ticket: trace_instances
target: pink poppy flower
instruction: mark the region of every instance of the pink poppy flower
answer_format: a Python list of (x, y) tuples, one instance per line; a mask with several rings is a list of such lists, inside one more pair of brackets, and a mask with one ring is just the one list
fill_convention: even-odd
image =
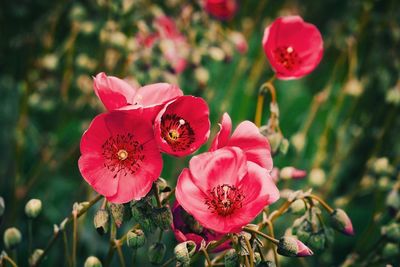
[(204, 7), (207, 12), (213, 16), (219, 19), (224, 20), (228, 20), (232, 18), (236, 12), (238, 7), (236, 0), (204, 0)]
[(223, 234), (228, 233), (239, 232), (243, 226), (249, 223), (262, 211), (264, 207), (276, 201), (279, 197), (279, 191), (269, 175), (269, 171), (250, 161), (247, 161), (246, 157), (242, 150), (236, 147), (225, 147), (211, 152), (207, 152), (194, 157), (190, 160), (189, 167), (183, 170), (178, 179), (176, 189), (176, 198), (180, 205), (199, 222), (203, 226), (207, 228)]
[(154, 126), (155, 135), (161, 151), (176, 156), (184, 156), (192, 153), (208, 140), (210, 131), (209, 110), (207, 103), (201, 98), (190, 96), (182, 96), (167, 103), (159, 113), (155, 119)]
[(94, 87), (95, 93), (109, 111), (122, 108), (127, 109), (141, 107), (153, 107), (160, 106), (170, 100), (183, 95), (183, 93), (178, 86), (165, 83), (157, 83), (148, 85), (138, 88), (133, 87), (125, 81), (116, 77), (108, 76), (103, 72), (100, 72), (94, 79)]
[(154, 138), (152, 123), (149, 118), (153, 115), (151, 110), (139, 108), (137, 109), (122, 111), (118, 110), (96, 116), (90, 125), (87, 131), (83, 134), (80, 145), (81, 156), (78, 163), (80, 172), (85, 180), (100, 194), (105, 196), (110, 202), (117, 203), (125, 203), (134, 199), (138, 200), (143, 197), (150, 191), (152, 184), (160, 175), (162, 168), (162, 159), (156, 142)]
[[(223, 237), (223, 234), (218, 233), (209, 229), (203, 227), (189, 214), (175, 201), (174, 205), (172, 209), (173, 217), (173, 223), (171, 227), (178, 242), (185, 242), (190, 240), (196, 243), (198, 249), (199, 249), (203, 240), (207, 243), (212, 241), (216, 241)], [(230, 241), (227, 241), (222, 244), (213, 250), (214, 253), (222, 251), (231, 248)]]
[(231, 136), (230, 135), (232, 127), (232, 122), (230, 116), (224, 112), (220, 126), (220, 130), (215, 137), (212, 143), (210, 150), (211, 151), (227, 146), (238, 147), (244, 152), (248, 161), (251, 161), (270, 171), (272, 170), (273, 164), (270, 145), (268, 139), (260, 133), (258, 127), (253, 123), (249, 121), (245, 121), (239, 124)]
[(323, 54), (323, 41), (319, 30), (312, 24), (304, 22), (302, 18), (298, 16), (286, 16), (277, 19), (265, 29), (264, 36), (262, 42), (264, 50), (273, 70), (275, 71), (277, 78), (285, 80), (290, 79), (298, 79), (312, 72), (321, 61)]
[(157, 29), (159, 33), (160, 37), (165, 38), (174, 39), (182, 36), (177, 27), (174, 20), (172, 18), (165, 16), (160, 16), (155, 19), (154, 24)]

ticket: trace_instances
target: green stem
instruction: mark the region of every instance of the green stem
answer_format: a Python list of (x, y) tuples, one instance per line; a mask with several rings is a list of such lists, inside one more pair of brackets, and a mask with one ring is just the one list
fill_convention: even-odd
[(121, 245), (120, 241), (118, 240), (116, 240), (115, 243), (116, 249), (118, 253), (119, 258), (121, 266), (124, 267), (126, 267), (125, 260), (122, 252)]
[(278, 245), (279, 242), (280, 241), (266, 234), (264, 234), (264, 233), (257, 230), (252, 229), (248, 227), (244, 227), (243, 230), (248, 231), (246, 232), (253, 233), (259, 235), (273, 243), (273, 244)]
[(247, 248), (249, 252), (249, 255), (250, 267), (254, 267), (254, 255), (253, 250), (249, 241), (245, 236), (244, 238), (246, 245)]
[(201, 250), (203, 253), (205, 257), (207, 262), (207, 266), (210, 267), (214, 266), (213, 265), (206, 249), (203, 247)]
[(18, 266), (15, 261), (8, 256), (9, 255), (5, 255), (4, 254), (3, 259), (9, 262), (12, 266), (13, 267), (18, 267)]
[(32, 241), (33, 237), (31, 236), (33, 235), (32, 232), (32, 219), (28, 219), (28, 251), (30, 256), (32, 253)]
[(310, 198), (314, 199), (320, 203), (330, 214), (333, 213), (334, 209), (329, 206), (323, 199), (313, 194), (310, 194), (309, 197)]
[(73, 212), (73, 232), (72, 249), (72, 266), (75, 267), (76, 267), (76, 260), (77, 242), (78, 237), (77, 228), (77, 212), (75, 209)]
[(71, 257), (70, 258), (69, 247), (68, 240), (66, 232), (66, 229), (63, 229), (62, 231), (64, 247), (64, 256), (67, 260), (67, 265), (70, 267), (72, 266)]

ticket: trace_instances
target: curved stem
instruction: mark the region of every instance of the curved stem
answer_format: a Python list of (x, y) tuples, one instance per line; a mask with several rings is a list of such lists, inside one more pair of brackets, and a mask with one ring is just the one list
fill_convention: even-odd
[(249, 241), (245, 236), (244, 238), (246, 245), (246, 246), (249, 251), (249, 255), (250, 267), (254, 267), (254, 255), (253, 250)]
[(214, 266), (213, 265), (206, 249), (203, 247), (201, 250), (203, 253), (205, 257), (207, 262), (207, 266), (210, 267)]
[(266, 89), (270, 92), (271, 96), (271, 103), (276, 104), (276, 91), (274, 85), (273, 87), (273, 82), (275, 79), (275, 74), (273, 77), (263, 84), (261, 86), (259, 90), (257, 101), (255, 119), (255, 123), (257, 127), (261, 127), (263, 108)]
[(313, 194), (311, 194), (307, 197), (314, 199), (320, 203), (329, 213), (333, 213), (334, 211), (334, 209), (329, 206), (323, 199)]
[(77, 228), (77, 212), (75, 209), (73, 212), (73, 232), (72, 249), (72, 266), (75, 267), (76, 265), (76, 260), (77, 242), (78, 237)]
[(173, 262), (175, 259), (175, 257), (172, 257), (166, 261), (161, 267), (166, 267), (172, 263), (173, 263)]
[[(266, 221), (271, 237), (274, 238), (275, 238), (273, 225), (271, 221), (269, 220)], [(275, 247), (272, 247), (274, 257), (275, 265), (278, 267), (279, 267), (279, 264), (278, 255)]]
[(276, 245), (278, 245), (279, 242), (280, 241), (266, 234), (264, 234), (264, 233), (257, 230), (252, 229), (248, 227), (244, 227), (243, 230), (248, 231), (246, 232), (253, 233), (259, 235)]
[(15, 261), (8, 256), (9, 255), (5, 255), (4, 254), (3, 259), (9, 262), (12, 266), (13, 267), (18, 267), (18, 266)]
[(126, 267), (125, 261), (122, 251), (121, 246), (121, 242), (118, 240), (117, 240), (113, 243), (115, 243), (116, 248), (119, 258), (120, 263), (122, 267)]

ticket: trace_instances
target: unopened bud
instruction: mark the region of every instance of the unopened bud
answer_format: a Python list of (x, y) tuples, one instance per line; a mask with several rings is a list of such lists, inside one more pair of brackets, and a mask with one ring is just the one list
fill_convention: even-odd
[(271, 149), (273, 153), (276, 153), (280, 147), (281, 141), (282, 143), (283, 138), (282, 134), (274, 132), (273, 133), (269, 133), (268, 131), (268, 127), (266, 126), (262, 126), (260, 129), (261, 134), (262, 134), (267, 137), (271, 146)]
[(385, 174), (389, 171), (390, 171), (392, 167), (390, 166), (388, 158), (384, 157), (376, 159), (374, 163), (373, 164), (373, 170), (374, 170), (376, 174)]
[(307, 246), (297, 239), (293, 237), (289, 236), (284, 236), (279, 240), (277, 252), (281, 255), (291, 257), (302, 257), (309, 256), (313, 255), (313, 252)]
[(37, 263), (39, 259), (42, 255), (44, 252), (44, 250), (40, 249), (35, 249), (31, 255), (30, 256), (28, 262), (29, 260), (29, 265), (31, 266), (35, 266)]
[(398, 189), (397, 188), (393, 188), (389, 193), (387, 196), (386, 200), (386, 204), (389, 208), (392, 213), (395, 213), (400, 210), (400, 193)]
[(283, 155), (287, 154), (290, 144), (288, 140), (285, 138), (283, 138), (279, 146), (279, 150), (281, 154), (282, 153)]
[(117, 227), (119, 227), (122, 225), (124, 217), (124, 214), (125, 208), (123, 204), (109, 203), (109, 207), (108, 205), (111, 214)]
[(351, 220), (350, 219), (344, 210), (340, 209), (335, 209), (330, 215), (331, 223), (333, 228), (342, 233), (346, 235), (354, 235), (354, 231)]
[(32, 199), (28, 201), (25, 206), (25, 213), (29, 219), (30, 218), (33, 219), (37, 217), (40, 213), (42, 209), (42, 204), (41, 200), (37, 199)]
[(398, 257), (399, 251), (400, 253), (398, 244), (392, 243), (387, 243), (384, 247), (382, 251), (382, 254), (383, 258), (388, 259), (389, 259), (393, 258)]
[(224, 261), (225, 267), (237, 267), (239, 262), (239, 258), (237, 252), (236, 253), (235, 249), (228, 249), (224, 257)]
[(323, 231), (320, 231), (320, 232), (313, 234), (312, 233), (307, 243), (307, 245), (311, 247), (313, 251), (323, 251), (325, 248), (326, 243), (326, 239)]
[(128, 232), (127, 237), (127, 246), (132, 248), (135, 249), (142, 247), (145, 243), (146, 239), (144, 232), (140, 229), (136, 229)]
[(385, 226), (383, 226), (381, 230), (381, 234), (385, 236), (386, 238), (392, 242), (396, 242), (394, 243), (400, 242), (400, 224), (395, 222)]
[(5, 203), (3, 198), (1, 196), (0, 199), (0, 224), (1, 222), (2, 216), (4, 215), (5, 209)]
[(317, 187), (321, 186), (325, 183), (326, 179), (326, 175), (324, 170), (320, 168), (316, 168), (312, 169), (309, 176), (309, 180), (310, 184)]
[(304, 214), (307, 208), (305, 203), (302, 199), (298, 199), (291, 203), (290, 208), (290, 212), (291, 212), (296, 215), (298, 215), (300, 216)]
[(195, 79), (202, 85), (206, 85), (208, 83), (209, 79), (209, 73), (207, 69), (202, 67), (197, 67), (199, 68), (196, 68), (194, 73), (195, 75)]
[(294, 179), (300, 179), (304, 178), (307, 174), (307, 172), (306, 171), (297, 169), (293, 167), (289, 166), (290, 167), (285, 167), (280, 170), (280, 175), (281, 179), (285, 180)]
[(101, 209), (97, 211), (94, 217), (94, 225), (97, 231), (100, 235), (102, 235), (108, 232), (109, 224), (109, 214), (105, 209)]
[(84, 267), (102, 267), (102, 264), (98, 258), (94, 256), (89, 256), (86, 260), (84, 264)]
[(171, 210), (167, 207), (161, 207), (163, 208), (158, 208), (154, 210), (154, 216), (155, 224), (160, 228), (163, 230), (167, 230), (171, 227), (172, 221), (172, 214)]
[(191, 258), (194, 254), (196, 250), (196, 243), (192, 241), (188, 241), (179, 244), (174, 248), (174, 252), (176, 260), (182, 264), (184, 266), (190, 266), (190, 260)]
[(4, 244), (7, 249), (13, 249), (21, 242), (22, 238), (21, 232), (17, 229), (17, 228), (13, 227), (5, 230), (3, 238)]
[(295, 149), (299, 152), (302, 151), (305, 145), (306, 139), (305, 135), (302, 133), (297, 133), (291, 137), (291, 143)]
[(148, 250), (148, 256), (150, 263), (157, 265), (160, 265), (162, 262), (164, 258), (166, 252), (166, 248), (165, 244), (158, 242), (151, 245)]

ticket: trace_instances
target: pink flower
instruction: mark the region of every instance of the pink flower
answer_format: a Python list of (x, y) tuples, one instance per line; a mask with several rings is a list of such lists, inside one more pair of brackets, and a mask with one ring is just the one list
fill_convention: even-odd
[[(190, 240), (196, 243), (198, 249), (200, 248), (202, 240), (207, 242), (216, 241), (223, 237), (223, 234), (218, 233), (203, 227), (189, 214), (180, 206), (178, 202), (175, 202), (172, 209), (173, 217), (173, 222), (172, 227), (175, 237), (178, 242), (185, 242)], [(230, 241), (226, 241), (215, 249), (214, 248), (213, 252), (219, 252), (224, 250), (230, 248)]]
[(155, 136), (161, 150), (166, 153), (176, 156), (184, 156), (192, 153), (208, 140), (210, 130), (209, 111), (207, 103), (201, 98), (190, 96), (182, 96), (167, 103), (156, 117), (154, 125)]
[(323, 41), (319, 30), (312, 24), (304, 22), (302, 18), (298, 16), (285, 16), (277, 19), (265, 29), (262, 44), (267, 57), (278, 79), (298, 79), (308, 74), (314, 70), (321, 60), (323, 55)]
[(153, 107), (160, 106), (169, 101), (183, 94), (179, 87), (166, 83), (157, 83), (138, 88), (133, 87), (125, 81), (116, 77), (108, 76), (103, 72), (100, 72), (94, 79), (94, 87), (95, 93), (109, 111), (116, 109), (124, 108), (126, 109), (129, 105), (129, 108), (145, 107)]
[(228, 20), (232, 18), (236, 12), (238, 7), (237, 4), (236, 0), (204, 0), (204, 7), (207, 12), (213, 16), (219, 19), (224, 20)]
[(141, 45), (147, 48), (152, 48), (154, 44), (157, 40), (159, 37), (157, 33), (141, 33), (139, 32), (136, 36), (137, 42)]
[(80, 144), (81, 156), (78, 163), (80, 172), (85, 180), (100, 194), (105, 196), (110, 202), (117, 203), (125, 203), (134, 199), (138, 200), (147, 194), (150, 190), (153, 182), (159, 177), (162, 167), (162, 159), (157, 144), (154, 137), (151, 119), (152, 113), (149, 109), (138, 108), (133, 110), (121, 111), (119, 110), (101, 114), (95, 117), (88, 129), (83, 135)]
[(232, 32), (229, 36), (230, 39), (235, 46), (236, 50), (240, 53), (243, 54), (247, 53), (248, 49), (248, 45), (247, 41), (242, 33), (238, 32)]
[(267, 138), (260, 133), (258, 127), (253, 123), (249, 121), (245, 121), (239, 124), (231, 136), (230, 135), (232, 127), (232, 122), (230, 116), (224, 112), (220, 126), (220, 130), (215, 137), (212, 143), (210, 150), (211, 151), (227, 146), (238, 147), (244, 152), (248, 161), (252, 161), (271, 172), (273, 165), (271, 154), (271, 149)]
[(160, 16), (155, 19), (154, 24), (157, 29), (159, 34), (161, 38), (165, 38), (172, 39), (177, 38), (182, 36), (177, 27), (174, 20), (173, 19), (166, 16)]
[(264, 207), (276, 201), (279, 197), (279, 192), (271, 178), (267, 170), (252, 162), (247, 160), (245, 155), (242, 150), (236, 147), (226, 147), (211, 152), (207, 152), (194, 157), (190, 160), (189, 167), (183, 170), (178, 179), (176, 189), (176, 198), (180, 205), (199, 222), (202, 226), (220, 233), (231, 233), (240, 231), (242, 227), (250, 222), (262, 211)]

